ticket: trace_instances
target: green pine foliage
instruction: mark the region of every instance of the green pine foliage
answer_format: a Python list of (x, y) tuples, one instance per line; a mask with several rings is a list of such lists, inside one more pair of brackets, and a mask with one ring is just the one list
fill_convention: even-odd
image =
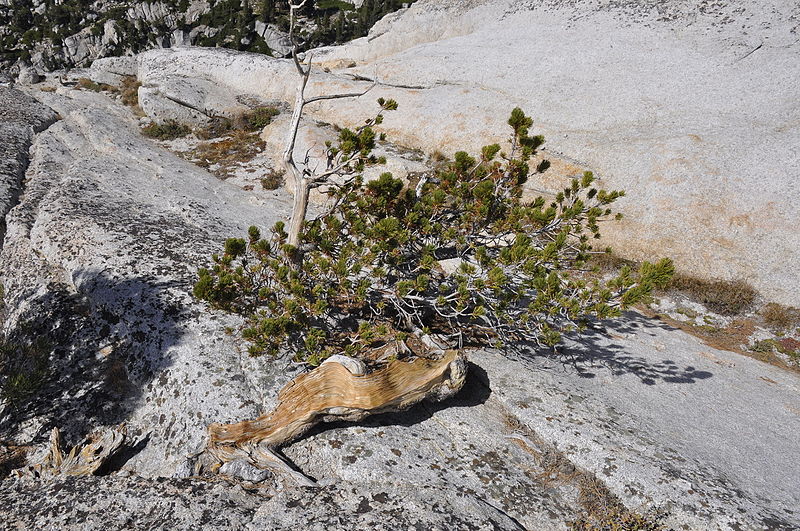
[[(275, 225), (266, 236), (252, 226), (246, 239), (229, 239), (209, 269), (201, 269), (194, 293), (214, 306), (246, 317), (243, 333), (253, 355), (294, 352), (297, 360), (315, 364), (338, 351), (356, 357), (377, 340), (403, 340), (410, 335), (433, 333), (450, 338), (454, 345), (466, 342), (500, 345), (525, 341), (553, 347), (565, 333), (582, 330), (589, 320), (619, 317), (623, 309), (642, 300), (669, 281), (674, 271), (670, 259), (644, 264), (635, 272), (627, 268), (605, 283), (590, 273), (593, 248), (603, 221), (619, 217), (610, 206), (625, 193), (596, 188), (594, 176), (588, 171), (551, 199), (522, 200), (523, 183), (547, 165), (531, 169), (530, 160), (545, 139), (528, 134), (533, 121), (517, 108), (508, 120), (511, 136), (507, 153), (498, 144), (486, 146), (477, 157), (460, 151), (430, 179), (411, 186), (387, 173), (367, 183), (359, 175), (329, 192), (334, 205), (324, 216), (305, 222), (301, 248), (289, 247), (283, 222)], [(372, 126), (355, 131), (342, 129), (338, 145), (328, 147), (331, 153), (360, 151), (362, 161), (368, 158), (376, 140)], [(395, 102), (380, 102), (384, 110), (396, 108)]]

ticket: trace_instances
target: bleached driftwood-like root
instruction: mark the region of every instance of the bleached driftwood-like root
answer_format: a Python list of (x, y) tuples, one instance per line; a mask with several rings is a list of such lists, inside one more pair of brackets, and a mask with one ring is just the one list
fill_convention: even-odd
[[(209, 425), (209, 440), (206, 452), (218, 464), (243, 459), (262, 469), (269, 469), (292, 478), (302, 485), (314, 485), (313, 481), (295, 470), (276, 453), (276, 449), (291, 442), (320, 422), (337, 421), (359, 421), (370, 415), (386, 412), (403, 410), (423, 400), (439, 401), (453, 395), (463, 387), (467, 370), (466, 358), (460, 351), (447, 350), (439, 360), (418, 358), (410, 362), (392, 361), (382, 368), (366, 374), (353, 359), (344, 364), (340, 358), (332, 360), (288, 383), (280, 392), (278, 406), (270, 413), (253, 420), (224, 425), (215, 424)], [(350, 369), (356, 369), (356, 375)]]
[(125, 427), (122, 425), (112, 430), (107, 430), (102, 433), (89, 438), (84, 445), (79, 444), (75, 446), (67, 453), (63, 452), (60, 432), (58, 428), (53, 428), (50, 435), (48, 452), (39, 463), (18, 470), (18, 475), (29, 476), (53, 476), (64, 475), (77, 476), (92, 475), (110, 458), (121, 448), (125, 440)]

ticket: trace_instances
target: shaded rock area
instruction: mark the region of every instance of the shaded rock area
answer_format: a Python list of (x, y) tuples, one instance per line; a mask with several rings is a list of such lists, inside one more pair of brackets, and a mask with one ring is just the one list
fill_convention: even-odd
[(64, 90), (60, 93), (40, 93), (40, 97), (65, 117), (35, 139), (23, 200), (6, 218), (8, 227), (0, 263), (8, 311), (6, 331), (23, 339), (32, 334), (46, 339), (54, 348), (49, 359), (51, 377), (22, 412), (7, 406), (0, 415), (0, 431), (18, 441), (39, 441), (54, 426), (60, 427), (69, 441), (94, 428), (130, 421), (132, 439), (145, 442), (136, 467), (143, 473), (170, 475), (190, 444), (199, 444), (213, 416), (228, 421), (259, 413), (259, 405), (247, 390), (256, 384), (249, 375), (270, 380), (269, 371), (242, 369), (249, 362), (224, 333), (224, 317), (207, 314), (189, 295), (196, 270), (227, 237), (243, 233), (251, 223), (267, 228), (282, 216), (286, 203), (272, 195), (269, 207), (259, 198), (218, 181), (199, 168), (153, 146), (139, 131), (129, 110), (96, 93)]

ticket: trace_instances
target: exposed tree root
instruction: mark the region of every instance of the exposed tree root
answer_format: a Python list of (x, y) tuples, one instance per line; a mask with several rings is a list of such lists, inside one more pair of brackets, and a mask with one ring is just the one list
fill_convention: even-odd
[(15, 471), (19, 476), (49, 476), (68, 475), (75, 476), (92, 475), (111, 457), (121, 448), (125, 440), (125, 428), (124, 424), (113, 430), (108, 430), (89, 439), (85, 445), (78, 444), (67, 453), (63, 453), (60, 432), (56, 427), (51, 432), (48, 452), (41, 462)]
[(275, 410), (254, 420), (224, 425), (210, 424), (208, 446), (196, 463), (196, 473), (203, 467), (214, 471), (223, 463), (243, 459), (258, 468), (271, 470), (289, 476), (302, 485), (314, 485), (313, 481), (292, 468), (275, 450), (291, 442), (320, 422), (341, 421), (358, 421), (374, 414), (405, 409), (423, 400), (439, 401), (453, 395), (463, 387), (467, 370), (466, 358), (460, 351), (449, 350), (438, 360), (418, 358), (410, 362), (392, 361), (386, 366), (368, 374), (359, 366), (338, 356), (290, 382), (279, 393), (279, 403)]

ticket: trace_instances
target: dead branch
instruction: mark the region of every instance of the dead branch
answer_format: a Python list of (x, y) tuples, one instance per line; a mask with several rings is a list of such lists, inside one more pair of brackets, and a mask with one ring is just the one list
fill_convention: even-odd
[(289, 34), (292, 47), (291, 55), (297, 71), (300, 77), (296, 91), (295, 102), (291, 123), (283, 155), (283, 164), (287, 175), (291, 178), (294, 191), (293, 208), (288, 230), (288, 243), (295, 247), (300, 247), (300, 233), (307, 214), (310, 190), (314, 184), (330, 178), (330, 172), (323, 176), (316, 175), (306, 167), (304, 171), (299, 170), (294, 159), (294, 151), (301, 118), (305, 105), (319, 101), (358, 97), (365, 95), (378, 83), (376, 79), (365, 91), (357, 92), (315, 96), (306, 99), (305, 92), (312, 70), (312, 56), (309, 52), (302, 62), (299, 57), (299, 45), (295, 37), (296, 11), (300, 9), (306, 4), (307, 0), (296, 3), (289, 2), (290, 14), (290, 23)]
[(126, 433), (125, 425), (121, 425), (117, 428), (92, 437), (83, 445), (79, 444), (75, 446), (67, 453), (61, 451), (62, 443), (59, 429), (55, 428), (51, 431), (48, 453), (40, 462), (17, 471), (19, 476), (57, 476), (61, 475), (76, 476), (85, 476), (92, 475), (120, 449), (125, 441)]
[(314, 485), (313, 481), (296, 471), (275, 452), (277, 448), (289, 444), (318, 423), (336, 421), (359, 421), (370, 415), (386, 412), (403, 410), (423, 400), (440, 401), (457, 393), (465, 383), (467, 363), (464, 354), (455, 350), (447, 350), (439, 360), (417, 358), (412, 362), (393, 361), (381, 369), (366, 374), (362, 363), (337, 355), (312, 371), (301, 375), (286, 385), (279, 393), (279, 403), (275, 410), (254, 420), (225, 425), (213, 424), (209, 426), (209, 440), (205, 454), (213, 459), (212, 471), (222, 463), (243, 459), (260, 469), (270, 469), (294, 478), (300, 485)]
[(360, 92), (343, 93), (339, 94), (329, 95), (322, 95), (309, 98), (305, 100), (305, 104), (309, 104), (314, 102), (328, 100), (348, 98), (359, 97), (365, 95), (377, 85), (377, 80), (364, 90)]

